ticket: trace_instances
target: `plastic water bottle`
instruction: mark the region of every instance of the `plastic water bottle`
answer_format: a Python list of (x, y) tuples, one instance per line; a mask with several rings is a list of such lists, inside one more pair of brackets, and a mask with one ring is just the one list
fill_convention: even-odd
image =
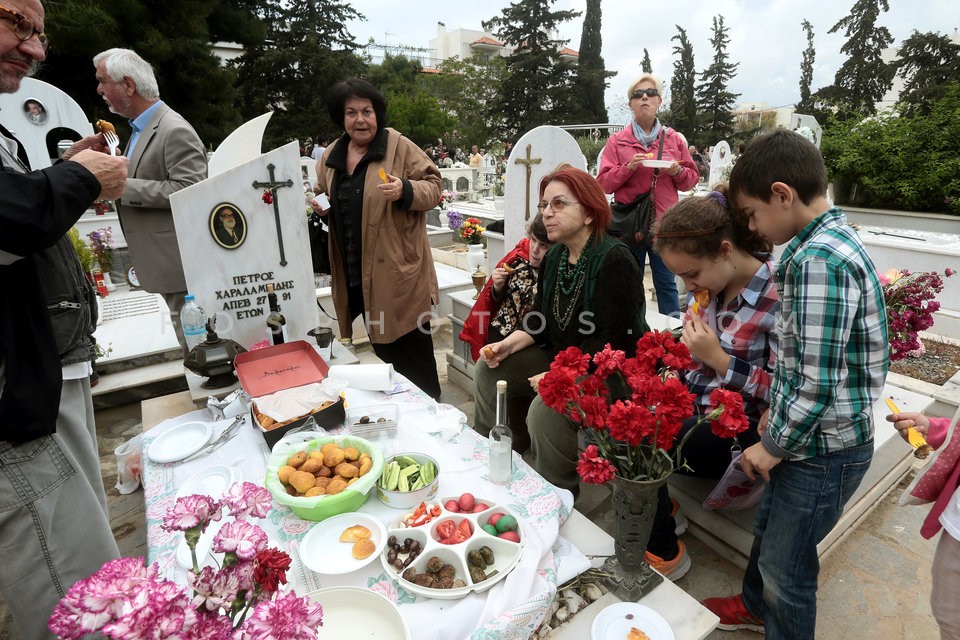
[(489, 477), (491, 482), (502, 484), (508, 483), (512, 476), (512, 433), (507, 423), (507, 382), (500, 379), (497, 384), (496, 423), (489, 433)]
[(195, 296), (191, 294), (185, 295), (185, 303), (180, 312), (180, 321), (188, 352), (206, 339), (206, 316), (204, 311), (195, 301)]

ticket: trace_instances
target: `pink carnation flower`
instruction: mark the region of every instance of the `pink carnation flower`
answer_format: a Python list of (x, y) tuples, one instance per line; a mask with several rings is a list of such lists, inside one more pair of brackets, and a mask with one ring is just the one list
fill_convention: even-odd
[(220, 504), (208, 495), (191, 495), (178, 499), (174, 505), (163, 518), (162, 528), (167, 531), (186, 531), (200, 526), (201, 533), (210, 522), (215, 520), (219, 521), (222, 515)]
[(309, 640), (316, 637), (316, 628), (322, 625), (323, 608), (320, 604), (312, 603), (305, 597), (299, 597), (293, 592), (270, 600), (264, 601), (257, 605), (252, 615), (244, 624), (241, 630), (241, 640), (273, 640), (280, 637), (286, 640)]
[(233, 553), (239, 558), (246, 560), (250, 560), (256, 557), (257, 553), (267, 546), (267, 536), (261, 528), (245, 521), (233, 521), (226, 524), (219, 530), (213, 541), (213, 550), (218, 552)]
[(228, 512), (237, 519), (244, 519), (251, 515), (258, 518), (264, 518), (269, 513), (272, 503), (272, 497), (268, 489), (249, 482), (231, 484), (221, 499), (221, 504), (227, 508)]

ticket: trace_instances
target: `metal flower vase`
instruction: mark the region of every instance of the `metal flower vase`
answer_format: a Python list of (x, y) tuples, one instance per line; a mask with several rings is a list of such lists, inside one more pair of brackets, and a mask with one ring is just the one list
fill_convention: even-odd
[(607, 584), (622, 601), (635, 602), (648, 593), (662, 582), (663, 577), (652, 569), (645, 560), (645, 553), (657, 509), (658, 491), (666, 482), (673, 469), (672, 465), (657, 481), (634, 481), (615, 476), (612, 481), (612, 502), (614, 521), (614, 556), (607, 559), (602, 570), (608, 575)]

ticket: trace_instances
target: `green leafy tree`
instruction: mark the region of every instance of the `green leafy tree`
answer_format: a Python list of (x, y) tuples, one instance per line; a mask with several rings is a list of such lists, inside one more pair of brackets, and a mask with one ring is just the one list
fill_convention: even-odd
[(672, 51), (678, 56), (673, 65), (673, 75), (670, 84), (671, 89), (670, 110), (670, 123), (673, 128), (685, 134), (692, 143), (695, 138), (698, 128), (697, 117), (697, 106), (695, 98), (695, 73), (693, 48), (684, 29), (677, 25), (677, 34), (670, 39), (677, 42)]
[(821, 99), (844, 108), (845, 112), (876, 114), (876, 104), (891, 86), (895, 67), (883, 61), (882, 52), (893, 43), (893, 37), (887, 28), (876, 24), (881, 11), (889, 11), (889, 0), (857, 0), (848, 14), (838, 21), (827, 33), (833, 34), (843, 30), (847, 39), (840, 51), (849, 56), (836, 73), (833, 84), (820, 90), (817, 95)]
[(551, 9), (556, 0), (518, 0), (502, 10), (501, 15), (483, 23), (483, 28), (515, 48), (512, 54), (506, 58), (507, 72), (496, 107), (503, 115), (510, 137), (514, 137), (547, 122), (562, 123), (570, 120), (573, 66), (560, 57), (560, 51), (569, 41), (550, 37), (562, 23), (580, 15), (580, 12), (569, 10), (556, 11)]
[(898, 51), (899, 60), (895, 63), (898, 74), (905, 78), (905, 85), (899, 97), (899, 101), (907, 114), (924, 114), (930, 111), (929, 104), (942, 98), (954, 84), (960, 82), (960, 45), (954, 44), (949, 37), (936, 33), (920, 33), (915, 30), (909, 38), (905, 40)]
[(506, 59), (500, 56), (493, 56), (487, 59), (479, 55), (474, 55), (464, 60), (455, 57), (442, 62), (439, 67), (442, 73), (422, 76), (421, 81), (431, 95), (436, 96), (440, 105), (456, 122), (433, 134), (433, 141), (456, 128), (459, 135), (470, 144), (489, 147), (496, 141), (508, 139), (512, 134), (502, 114), (497, 108), (504, 78), (508, 75)]
[(67, 92), (92, 120), (103, 118), (114, 121), (125, 134), (127, 124), (110, 113), (97, 93), (92, 57), (103, 50), (116, 47), (133, 49), (154, 66), (162, 99), (179, 112), (195, 127), (202, 140), (209, 145), (215, 145), (241, 122), (233, 86), (234, 74), (213, 54), (211, 42), (224, 39), (248, 45), (264, 35), (250, 4), (238, 0), (175, 0), (159, 3), (142, 0), (63, 0), (46, 5), (46, 30), (54, 44), (38, 77)]
[(239, 100), (242, 114), (246, 120), (268, 111), (275, 112), (265, 133), (265, 148), (273, 148), (294, 139), (304, 140), (338, 136), (342, 131), (342, 123), (331, 123), (327, 117), (326, 100), (331, 86), (345, 78), (363, 75), (367, 65), (354, 53), (358, 46), (344, 25), (347, 21), (363, 17), (348, 4), (337, 0), (305, 0), (293, 3), (282, 3), (278, 0), (262, 0), (259, 16), (269, 26), (266, 39), (249, 48), (237, 63)]
[(601, 27), (602, 17), (600, 0), (587, 0), (580, 44), (579, 58), (576, 70), (575, 89), (575, 119), (582, 123), (606, 123), (608, 118), (605, 105), (604, 94), (608, 84), (607, 79), (613, 76), (617, 73), (606, 71), (601, 53), (602, 42), (601, 35)]
[(873, 208), (915, 211), (944, 212), (960, 215), (960, 82), (946, 86), (943, 96), (930, 101), (926, 112), (897, 115), (885, 113), (863, 119), (855, 114), (839, 113), (827, 121), (821, 143), (821, 148), (829, 174), (834, 181), (836, 201), (843, 203), (850, 192), (849, 185), (856, 183), (862, 200), (856, 203)]
[(814, 37), (812, 25), (809, 21), (803, 20), (801, 25), (806, 35), (807, 42), (807, 46), (802, 55), (800, 83), (799, 87), (800, 99), (796, 106), (796, 112), (803, 114), (808, 114), (813, 112), (814, 108), (814, 104), (811, 98), (811, 87), (813, 76), (815, 57)]
[(437, 99), (424, 91), (412, 91), (408, 92), (391, 92), (386, 95), (388, 106), (388, 125), (396, 129), (421, 147), (428, 142), (433, 142), (438, 137), (436, 132), (442, 132), (457, 126), (457, 121), (442, 109)]
[(701, 127), (696, 134), (698, 141), (710, 143), (729, 138), (734, 134), (734, 122), (732, 114), (736, 99), (740, 94), (732, 93), (728, 88), (730, 80), (735, 76), (739, 63), (730, 63), (727, 49), (729, 42), (728, 29), (724, 25), (723, 16), (716, 16), (713, 20), (713, 35), (710, 41), (714, 52), (712, 62), (700, 75), (701, 82), (697, 86), (697, 105), (701, 120)]
[(370, 65), (366, 73), (366, 79), (376, 86), (385, 94), (413, 94), (423, 90), (418, 81), (422, 72), (422, 65), (419, 60), (409, 58), (403, 55), (394, 55), (386, 52), (382, 63), (378, 65)]
[(649, 52), (647, 48), (644, 48), (644, 55), (641, 62), (641, 71), (644, 73), (652, 73), (653, 71), (652, 64)]

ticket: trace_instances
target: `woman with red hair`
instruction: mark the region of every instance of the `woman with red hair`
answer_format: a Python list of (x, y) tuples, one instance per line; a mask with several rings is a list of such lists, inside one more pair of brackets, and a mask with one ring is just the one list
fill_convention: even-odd
[(481, 349), (474, 376), (476, 401), (475, 430), (486, 436), (495, 421), (496, 380), (507, 380), (509, 397), (527, 396), (533, 398), (527, 417), (535, 469), (553, 484), (577, 494), (579, 485), (575, 469), (578, 449), (576, 426), (564, 416), (545, 406), (537, 394), (538, 384), (556, 354), (570, 346), (577, 346), (585, 353), (597, 353), (608, 343), (632, 356), (637, 339), (648, 329), (644, 320), (645, 309), (637, 264), (628, 247), (605, 234), (610, 218), (610, 209), (602, 189), (591, 175), (567, 164), (543, 178), (540, 184), (538, 209), (542, 214), (548, 237), (554, 244), (544, 257), (540, 267), (538, 290), (533, 309), (524, 318), (520, 328), (501, 341), (490, 344)]

